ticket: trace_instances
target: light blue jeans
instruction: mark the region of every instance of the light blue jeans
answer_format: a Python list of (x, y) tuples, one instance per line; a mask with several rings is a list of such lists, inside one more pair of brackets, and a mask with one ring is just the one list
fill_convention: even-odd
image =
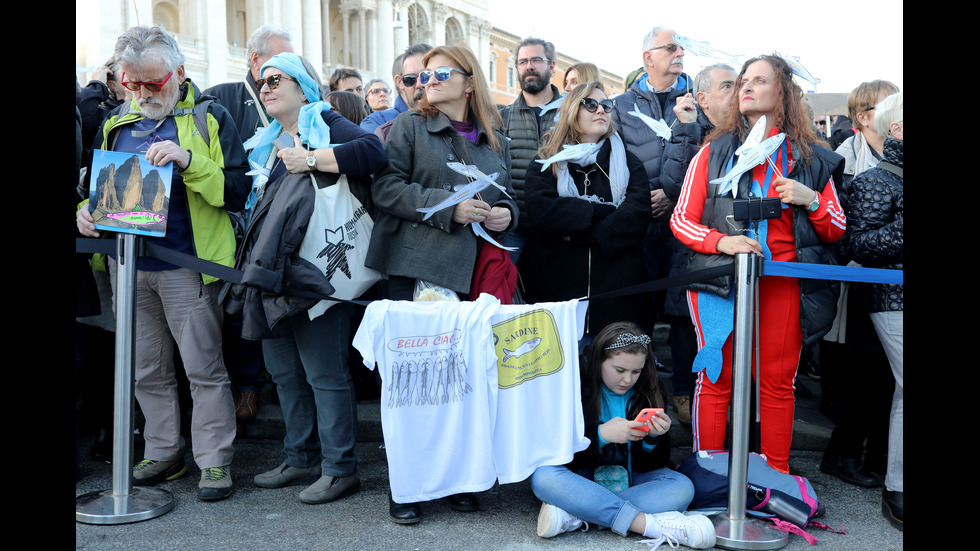
[(617, 495), (592, 480), (593, 469), (573, 471), (564, 466), (543, 466), (536, 469), (531, 478), (532, 491), (542, 501), (560, 508), (575, 517), (595, 525), (609, 528), (618, 534), (625, 536), (634, 518), (640, 513), (652, 514), (669, 511), (684, 511), (694, 498), (694, 485), (684, 474), (664, 468), (642, 473), (632, 472), (632, 486)]
[(903, 492), (904, 486), (903, 454), (904, 414), (903, 355), (904, 311), (889, 311), (869, 314), (887, 356), (895, 379), (895, 387), (890, 414), (887, 467), (885, 485), (889, 491)]

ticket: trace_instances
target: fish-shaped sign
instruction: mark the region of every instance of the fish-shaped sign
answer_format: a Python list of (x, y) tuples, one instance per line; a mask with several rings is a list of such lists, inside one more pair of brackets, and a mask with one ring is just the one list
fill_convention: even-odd
[(492, 185), (498, 188), (506, 195), (510, 197), (505, 188), (495, 182), (500, 173), (485, 174), (472, 165), (464, 165), (460, 163), (451, 162), (446, 164), (453, 170), (474, 179), (472, 182), (454, 187), (454, 193), (434, 206), (415, 209), (425, 214), (423, 221), (431, 217), (434, 213), (473, 197), (482, 190)]
[(791, 57), (778, 52), (774, 52), (785, 61), (791, 68), (794, 74), (807, 81), (813, 84), (814, 92), (816, 92), (816, 86), (821, 80), (816, 78), (799, 62), (799, 57), (795, 56)]
[(500, 361), (505, 362), (510, 358), (518, 358), (532, 351), (541, 343), (543, 339), (538, 337), (527, 340), (514, 350), (502, 349), (506, 356)]
[(653, 130), (655, 134), (665, 140), (670, 140), (672, 133), (671, 128), (667, 125), (663, 119), (657, 120), (641, 112), (637, 104), (634, 104), (634, 110), (626, 112), (629, 114), (633, 115), (643, 121), (647, 126)]
[(736, 164), (728, 173), (721, 177), (711, 180), (711, 184), (719, 184), (718, 195), (724, 195), (731, 191), (734, 197), (736, 193), (734, 183), (746, 172), (763, 163), (767, 162), (768, 157), (779, 148), (786, 136), (784, 132), (760, 142), (759, 141), (765, 132), (766, 120), (763, 115), (750, 132), (744, 143), (734, 152), (738, 157)]
[(675, 34), (673, 37), (674, 41), (687, 51), (701, 57), (706, 57), (725, 61), (736, 68), (740, 66), (739, 58), (721, 51), (709, 45), (709, 43), (695, 40)]

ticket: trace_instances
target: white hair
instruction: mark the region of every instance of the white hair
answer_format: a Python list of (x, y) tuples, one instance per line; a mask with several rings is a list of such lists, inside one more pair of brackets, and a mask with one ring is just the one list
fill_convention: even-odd
[(888, 136), (891, 123), (903, 121), (903, 92), (898, 92), (887, 97), (875, 107), (875, 118), (874, 125), (877, 132), (883, 136)]
[(657, 35), (662, 32), (670, 30), (677, 32), (672, 26), (664, 26), (662, 25), (653, 27), (643, 38), (643, 51), (645, 52), (650, 50), (657, 46), (656, 42), (657, 40)]
[(132, 27), (119, 36), (115, 45), (114, 56), (118, 65), (124, 65), (132, 68), (141, 66), (146, 60), (149, 54), (158, 54), (168, 71), (174, 71), (185, 62), (185, 56), (180, 50), (175, 39), (159, 26), (140, 25)]
[(259, 58), (266, 58), (270, 57), (270, 49), (269, 40), (273, 37), (278, 37), (284, 40), (291, 42), (291, 35), (284, 29), (270, 25), (263, 25), (257, 29), (249, 38), (246, 44), (246, 57), (250, 59), (253, 52), (257, 53)]

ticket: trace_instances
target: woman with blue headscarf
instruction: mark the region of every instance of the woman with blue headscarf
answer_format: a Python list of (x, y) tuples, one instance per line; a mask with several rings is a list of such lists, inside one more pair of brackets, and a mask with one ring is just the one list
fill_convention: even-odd
[[(254, 186), (247, 207), (247, 226), (237, 265), (244, 271), (243, 284), (232, 289), (233, 299), (244, 309), (243, 337), (261, 341), (266, 365), (277, 387), (286, 427), (284, 462), (273, 470), (253, 477), (257, 486), (269, 488), (309, 484), (298, 496), (304, 503), (326, 503), (359, 490), (359, 482), (354, 451), (356, 432), (356, 404), (352, 381), (348, 371), (348, 349), (352, 304), (342, 303), (323, 304), (317, 296), (333, 295), (333, 289), (323, 271), (299, 253), (313, 214), (317, 190), (347, 182), (353, 195), (369, 214), (374, 209), (370, 199), (370, 175), (383, 167), (386, 158), (379, 139), (331, 110), (329, 102), (321, 101), (319, 79), (311, 64), (293, 53), (277, 54), (262, 66), (259, 95), (274, 122), (261, 134), (252, 139), (256, 144), (249, 156)], [(329, 231), (326, 240), (329, 249), (331, 239)]]

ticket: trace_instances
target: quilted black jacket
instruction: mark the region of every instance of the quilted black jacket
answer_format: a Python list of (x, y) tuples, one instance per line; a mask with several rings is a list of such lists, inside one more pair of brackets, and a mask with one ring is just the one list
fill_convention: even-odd
[[(851, 258), (867, 267), (903, 270), (903, 178), (879, 166), (862, 172), (852, 180), (846, 204), (847, 230), (843, 239), (845, 250)], [(875, 283), (863, 285), (865, 304), (869, 312), (903, 311), (903, 285)], [(887, 139), (884, 143), (882, 160), (903, 169), (903, 142), (893, 139)]]

